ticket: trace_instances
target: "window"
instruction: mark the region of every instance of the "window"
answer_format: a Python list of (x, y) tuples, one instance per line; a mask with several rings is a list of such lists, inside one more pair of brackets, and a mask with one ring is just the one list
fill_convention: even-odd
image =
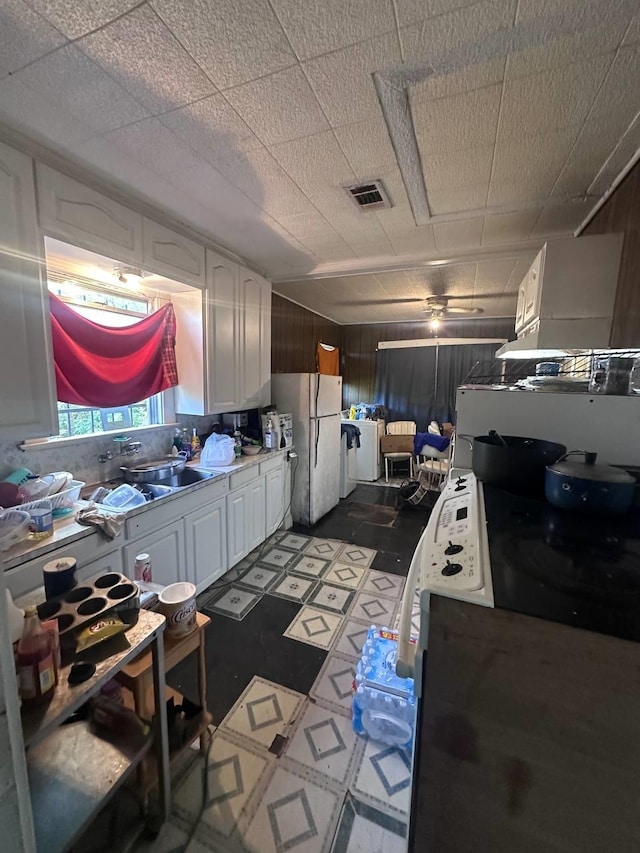
[[(48, 289), (85, 317), (103, 325), (116, 327), (129, 325), (155, 310), (152, 301), (142, 294), (122, 292), (90, 281), (72, 278), (48, 269)], [(163, 423), (162, 394), (123, 407), (105, 408), (85, 407), (58, 401), (59, 435), (63, 437), (82, 436), (112, 430), (125, 431), (132, 427), (140, 427)]]

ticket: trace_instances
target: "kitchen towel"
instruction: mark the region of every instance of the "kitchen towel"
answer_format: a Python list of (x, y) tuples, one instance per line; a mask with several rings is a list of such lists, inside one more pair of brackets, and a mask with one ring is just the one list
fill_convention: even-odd
[(113, 540), (118, 536), (124, 524), (126, 517), (126, 513), (106, 513), (98, 509), (94, 503), (90, 503), (87, 507), (79, 511), (76, 518), (78, 523), (87, 526), (93, 526), (108, 540)]

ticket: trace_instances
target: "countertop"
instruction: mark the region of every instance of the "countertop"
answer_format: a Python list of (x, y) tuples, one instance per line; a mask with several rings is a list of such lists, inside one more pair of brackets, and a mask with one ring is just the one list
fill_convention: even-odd
[[(63, 546), (88, 536), (101, 536), (94, 528), (79, 524), (76, 520), (77, 512), (90, 505), (87, 500), (78, 500), (74, 513), (54, 521), (54, 532), (51, 538), (34, 542), (26, 539), (2, 554), (2, 570), (9, 570), (29, 560), (45, 556)], [(242, 456), (231, 465), (212, 468), (202, 465), (198, 461), (187, 463), (187, 467), (216, 472), (213, 477), (184, 487), (179, 491), (159, 500), (162, 506), (179, 499), (185, 494), (192, 493), (242, 470), (256, 466), (273, 458), (285, 456), (290, 449), (263, 451), (253, 456)], [(152, 501), (124, 513), (127, 518), (134, 517), (151, 509), (156, 503)], [(94, 484), (88, 488), (95, 489), (99, 484)]]

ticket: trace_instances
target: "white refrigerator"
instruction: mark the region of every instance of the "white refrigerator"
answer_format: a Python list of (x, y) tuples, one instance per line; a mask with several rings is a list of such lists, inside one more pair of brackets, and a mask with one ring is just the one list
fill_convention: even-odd
[(342, 377), (304, 373), (292, 373), (272, 375), (272, 401), (278, 411), (291, 412), (293, 417), (293, 444), (298, 457), (298, 462), (293, 474), (292, 504), (291, 509), (294, 522), (310, 526), (314, 524), (339, 503), (340, 475), (340, 452), (341, 444), (340, 413), (342, 406)]

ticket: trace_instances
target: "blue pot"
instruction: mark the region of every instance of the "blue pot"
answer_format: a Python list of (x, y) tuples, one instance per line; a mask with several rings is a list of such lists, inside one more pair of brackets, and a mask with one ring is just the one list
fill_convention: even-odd
[[(546, 468), (545, 476), (545, 494), (548, 501), (558, 509), (605, 515), (615, 515), (624, 513), (630, 510), (635, 497), (636, 481), (632, 476), (622, 469), (607, 465), (596, 465), (596, 453), (588, 453), (584, 451), (573, 451)], [(582, 460), (568, 459), (573, 454), (582, 456)]]

